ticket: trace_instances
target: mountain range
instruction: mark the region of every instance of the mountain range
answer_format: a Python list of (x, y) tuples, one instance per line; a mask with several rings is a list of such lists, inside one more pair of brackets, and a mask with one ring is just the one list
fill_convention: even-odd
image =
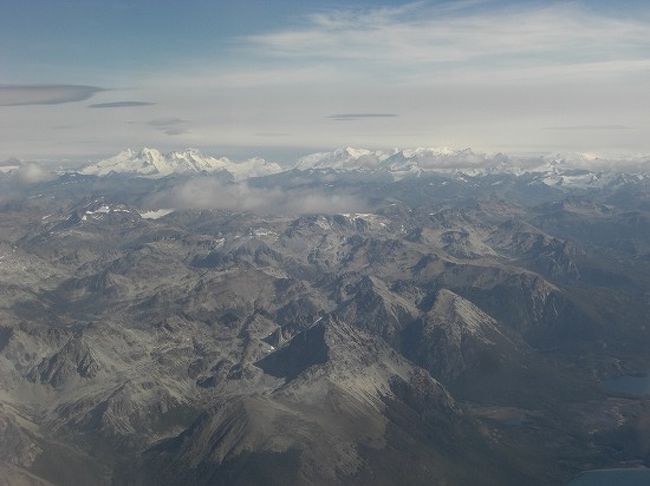
[(295, 166), (285, 167), (259, 160), (239, 162), (202, 156), (196, 151), (166, 154), (151, 150), (131, 151), (81, 169), (18, 180), (12, 169), (0, 175), (0, 447), (0, 484), (55, 485), (243, 484), (352, 485), (559, 485), (587, 469), (650, 464), (648, 392), (614, 392), (607, 383), (648, 372), (650, 337), (650, 194), (642, 158), (621, 169), (580, 168), (578, 163), (542, 158), (522, 172), (511, 157), (426, 149), (389, 153), (348, 148), (302, 158)]
[(500, 153), (492, 155), (474, 152), (470, 149), (455, 150), (447, 148), (396, 149), (389, 151), (342, 147), (330, 152), (319, 152), (302, 157), (294, 164), (282, 165), (259, 158), (253, 158), (241, 161), (233, 161), (225, 157), (216, 158), (204, 155), (196, 149), (165, 153), (153, 149), (145, 148), (139, 151), (128, 149), (110, 158), (83, 167), (77, 171), (84, 175), (133, 174), (146, 177), (162, 177), (173, 174), (210, 173), (221, 172), (228, 173), (236, 180), (265, 176), (289, 170), (325, 170), (354, 171), (389, 174), (394, 178), (415, 177), (431, 172), (476, 176), (490, 174), (508, 173), (517, 175), (535, 173), (548, 185), (594, 187), (614, 183), (621, 174), (647, 179), (650, 172), (650, 156), (641, 156), (610, 158), (600, 158), (596, 155), (580, 153), (548, 156), (510, 156)]

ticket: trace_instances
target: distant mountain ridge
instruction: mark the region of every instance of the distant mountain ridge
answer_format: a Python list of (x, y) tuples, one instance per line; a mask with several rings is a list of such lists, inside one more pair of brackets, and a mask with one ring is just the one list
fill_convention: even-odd
[(310, 154), (299, 159), (295, 167), (302, 170), (332, 169), (341, 170), (382, 170), (398, 175), (418, 175), (424, 172), (462, 172), (468, 175), (482, 175), (492, 173), (507, 173), (520, 174), (533, 172), (557, 174), (572, 170), (587, 170), (601, 172), (616, 172), (647, 173), (650, 169), (650, 155), (636, 155), (625, 157), (607, 158), (588, 153), (575, 153), (548, 155), (514, 156), (502, 153), (490, 154), (473, 151), (471, 148), (453, 149), (446, 147), (424, 147), (397, 149), (392, 151), (372, 150), (349, 147), (341, 147), (333, 151)]
[(259, 158), (252, 158), (244, 161), (236, 162), (224, 157), (217, 158), (203, 154), (195, 149), (189, 149), (164, 153), (152, 148), (144, 148), (139, 151), (128, 149), (112, 157), (82, 168), (78, 172), (82, 174), (102, 176), (114, 173), (126, 173), (149, 177), (162, 177), (173, 174), (227, 171), (236, 179), (268, 175), (283, 171), (278, 164)]
[(291, 170), (384, 173), (395, 179), (420, 176), (429, 173), (449, 174), (459, 176), (481, 176), (493, 174), (536, 174), (539, 181), (550, 186), (597, 188), (616, 183), (622, 176), (637, 180), (650, 178), (650, 156), (642, 155), (613, 158), (602, 158), (593, 154), (585, 153), (527, 156), (513, 156), (502, 153), (491, 154), (476, 152), (470, 148), (460, 149), (421, 147), (408, 149), (374, 150), (347, 146), (338, 148), (332, 151), (313, 153), (300, 158), (293, 164), (282, 165), (257, 157), (236, 162), (226, 157), (212, 157), (194, 149), (164, 153), (153, 148), (144, 148), (139, 151), (128, 149), (114, 156), (76, 170), (79, 174), (101, 176), (112, 174), (130, 174), (151, 178), (163, 177), (175, 174), (192, 174), (226, 172), (237, 181), (255, 177), (269, 176)]

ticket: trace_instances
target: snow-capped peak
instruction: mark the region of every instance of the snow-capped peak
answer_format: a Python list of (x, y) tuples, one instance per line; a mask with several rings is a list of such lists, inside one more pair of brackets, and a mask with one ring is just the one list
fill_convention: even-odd
[(302, 169), (368, 170), (372, 171), (379, 170), (386, 171), (396, 176), (416, 175), (424, 171), (448, 171), (484, 169), (493, 165), (501, 166), (507, 161), (507, 157), (501, 154), (493, 156), (476, 153), (470, 149), (454, 150), (447, 147), (436, 148), (422, 147), (407, 149), (395, 149), (391, 152), (347, 147), (343, 147), (330, 152), (320, 152), (303, 157), (298, 162), (295, 168)]
[(229, 173), (236, 179), (245, 179), (251, 177), (269, 175), (283, 170), (278, 164), (257, 157), (242, 161), (232, 161), (226, 157), (217, 158), (205, 155), (196, 149), (163, 153), (156, 149), (146, 147), (138, 151), (127, 149), (112, 157), (82, 168), (78, 172), (82, 174), (103, 176), (113, 173), (120, 173), (133, 174), (146, 177), (162, 177), (173, 174), (213, 172), (225, 171)]
[(348, 146), (339, 148), (330, 152), (322, 152), (311, 154), (301, 158), (296, 165), (296, 168), (301, 170), (312, 169), (360, 170), (369, 169), (376, 169), (379, 163), (384, 160), (390, 155), (378, 150), (374, 151), (367, 149), (355, 148)]

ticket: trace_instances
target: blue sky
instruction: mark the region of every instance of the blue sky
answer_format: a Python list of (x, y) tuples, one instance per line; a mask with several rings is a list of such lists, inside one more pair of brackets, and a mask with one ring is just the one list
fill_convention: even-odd
[(294, 153), (348, 144), (375, 147), (437, 146), (511, 152), (534, 151), (650, 152), (650, 89), (650, 7), (648, 2), (514, 2), (477, 0), (396, 2), (215, 1), (91, 0), (0, 0), (0, 134), (0, 160), (11, 157), (44, 159), (97, 157), (126, 147), (155, 146), (164, 149), (199, 147), (211, 152), (279, 157)]

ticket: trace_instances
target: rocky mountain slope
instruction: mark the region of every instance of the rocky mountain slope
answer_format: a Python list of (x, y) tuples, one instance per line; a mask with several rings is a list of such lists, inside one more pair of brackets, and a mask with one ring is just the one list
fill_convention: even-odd
[[(0, 189), (11, 195), (0, 202), (0, 475), (11, 484), (390, 484), (555, 485), (592, 466), (650, 462), (643, 440), (634, 448), (619, 448), (620, 437), (647, 419), (647, 398), (609, 395), (602, 385), (607, 378), (648, 369), (650, 263), (648, 190), (640, 178), (621, 178), (615, 183), (587, 188), (550, 185), (534, 173), (425, 171), (414, 177), (386, 177), (381, 171), (337, 170), (314, 157), (285, 172), (263, 165), (244, 185), (225, 162), (200, 163), (191, 157), (128, 154), (127, 175), (102, 164), (95, 174), (65, 174), (16, 189), (11, 173), (0, 177)], [(212, 197), (198, 208), (168, 196), (180, 190), (267, 198), (250, 210), (237, 210)], [(378, 164), (401, 172), (403, 158), (449, 156), (416, 152), (412, 156), (388, 154)], [(345, 151), (338, 158), (354, 157), (367, 167), (373, 153)]]

